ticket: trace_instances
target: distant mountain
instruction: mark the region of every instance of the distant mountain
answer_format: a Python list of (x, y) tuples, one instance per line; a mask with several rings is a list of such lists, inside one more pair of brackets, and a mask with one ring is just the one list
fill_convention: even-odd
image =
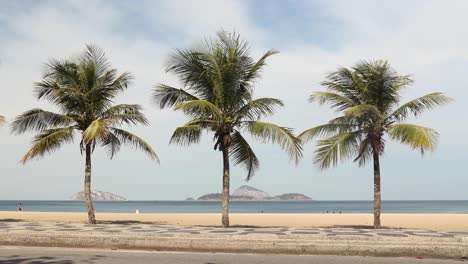
[(297, 193), (288, 193), (284, 194), (272, 197), (267, 200), (298, 200), (296, 201), (303, 200), (312, 200), (311, 198), (303, 194)]
[[(127, 201), (127, 199), (121, 196), (112, 193), (100, 191), (91, 191), (91, 196), (93, 201)], [(85, 196), (83, 191), (77, 193), (70, 197), (70, 200), (85, 200)]]
[[(230, 196), (230, 201), (293, 201), (312, 200), (311, 198), (303, 194), (297, 193), (290, 193), (274, 196), (272, 196), (267, 193), (263, 191), (250, 186), (244, 185), (235, 190)], [(212, 193), (211, 194), (207, 194), (199, 197), (197, 200), (202, 201), (218, 201), (222, 200), (222, 193)]]
[[(222, 200), (222, 193), (211, 193), (199, 197), (197, 200), (200, 201), (218, 201)], [(247, 196), (240, 196), (230, 195), (230, 200), (233, 201), (237, 201), (235, 200), (242, 201), (257, 200), (253, 198), (255, 197)]]
[(262, 200), (266, 198), (271, 197), (269, 194), (261, 190), (245, 185), (244, 185), (236, 189), (232, 194), (232, 196), (247, 196), (252, 197), (256, 200)]

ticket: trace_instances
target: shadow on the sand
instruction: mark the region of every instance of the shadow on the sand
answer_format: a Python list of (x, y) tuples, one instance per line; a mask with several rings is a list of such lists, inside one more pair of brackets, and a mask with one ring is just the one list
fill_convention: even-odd
[(32, 257), (27, 257), (29, 258), (19, 256), (17, 255), (13, 255), (15, 256), (11, 256), (4, 258), (0, 258), (0, 263), (3, 264), (24, 264), (28, 263), (41, 264), (72, 264), (75, 263), (71, 260), (60, 260), (53, 257), (36, 257), (38, 258)]
[(10, 219), (0, 219), (0, 222), (24, 222), (24, 220), (18, 219), (14, 219), (8, 218)]
[(27, 264), (31, 263), (38, 264), (66, 264), (83, 263), (83, 262), (92, 264), (93, 263), (99, 263), (99, 260), (105, 257), (106, 256), (99, 255), (95, 255), (87, 259), (78, 261), (76, 262), (72, 260), (68, 259), (62, 259), (54, 257), (45, 256), (39, 257), (25, 257), (18, 255), (11, 255), (13, 256), (3, 257), (5, 258), (0, 257), (0, 264)]
[[(257, 229), (266, 228), (287, 228), (284, 226), (263, 226), (245, 225), (231, 225), (228, 227), (226, 227), (227, 229), (232, 228), (259, 228)], [(194, 227), (200, 227), (217, 228), (223, 228), (223, 226), (219, 225), (194, 225)]]
[[(359, 229), (369, 229), (374, 230), (374, 227), (371, 225), (332, 225), (334, 226), (320, 227), (323, 228), (342, 228)], [(397, 229), (399, 228), (382, 227), (379, 229)]]
[(163, 225), (166, 223), (162, 222), (147, 222), (143, 221), (127, 220), (118, 220), (114, 221), (97, 221), (98, 224), (117, 224), (124, 225), (141, 224), (146, 224), (159, 225)]

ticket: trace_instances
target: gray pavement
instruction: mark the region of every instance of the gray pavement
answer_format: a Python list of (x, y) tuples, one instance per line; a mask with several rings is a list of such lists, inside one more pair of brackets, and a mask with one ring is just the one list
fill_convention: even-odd
[(460, 263), (460, 261), (448, 260), (420, 259), (410, 258), (386, 258), (364, 257), (322, 256), (313, 256), (307, 255), (303, 256), (283, 255), (245, 254), (207, 253), (173, 252), (130, 251), (104, 250), (91, 250), (60, 248), (38, 248), (16, 247), (0, 247), (0, 264), (25, 264), (29, 263), (42, 264), (100, 263), (105, 264), (131, 263), (184, 264), (188, 263), (193, 264), (280, 264), (288, 263), (303, 264), (411, 264), (451, 264)]
[(212, 227), (183, 227), (163, 225), (134, 223), (104, 224), (95, 225), (50, 223), (16, 222), (0, 221), (0, 246), (27, 246), (108, 249), (175, 251), (274, 254), (290, 254), (303, 255), (307, 254), (328, 255), (395, 256), (405, 256), (409, 257), (422, 256), (426, 258), (448, 258), (459, 259), (468, 257), (468, 232), (443, 232), (423, 230), (393, 229), (382, 229), (378, 230), (355, 227), (320, 228), (293, 228), (277, 227), (273, 228), (239, 227), (226, 228)]

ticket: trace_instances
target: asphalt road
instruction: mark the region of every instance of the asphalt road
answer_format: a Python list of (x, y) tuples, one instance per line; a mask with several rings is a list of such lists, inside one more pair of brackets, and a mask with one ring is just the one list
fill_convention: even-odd
[(28, 263), (43, 264), (101, 263), (107, 264), (130, 263), (184, 264), (188, 263), (193, 264), (279, 264), (289, 263), (300, 264), (387, 264), (450, 264), (461, 263), (460, 261), (448, 260), (435, 260), (411, 258), (384, 258), (362, 257), (320, 256), (268, 255), (235, 254), (213, 253), (196, 253), (174, 252), (129, 251), (98, 250), (47, 248), (5, 247), (0, 247), (0, 263), (5, 264), (24, 264)]

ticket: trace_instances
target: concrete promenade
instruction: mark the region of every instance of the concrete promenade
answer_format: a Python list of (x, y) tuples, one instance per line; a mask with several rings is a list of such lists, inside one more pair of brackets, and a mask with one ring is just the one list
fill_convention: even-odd
[(451, 232), (432, 231), (401, 229), (382, 229), (378, 230), (358, 228), (280, 228), (233, 227), (225, 229), (217, 227), (182, 227), (162, 225), (132, 223), (128, 224), (101, 224), (95, 225), (24, 222), (0, 222), (0, 246), (30, 246), (84, 248), (119, 249), (136, 249), (166, 251), (223, 252), (230, 252), (280, 254), (320, 254), (343, 255), (380, 256), (405, 256), (412, 257), (465, 259), (468, 255), (468, 232), (455, 231)]

